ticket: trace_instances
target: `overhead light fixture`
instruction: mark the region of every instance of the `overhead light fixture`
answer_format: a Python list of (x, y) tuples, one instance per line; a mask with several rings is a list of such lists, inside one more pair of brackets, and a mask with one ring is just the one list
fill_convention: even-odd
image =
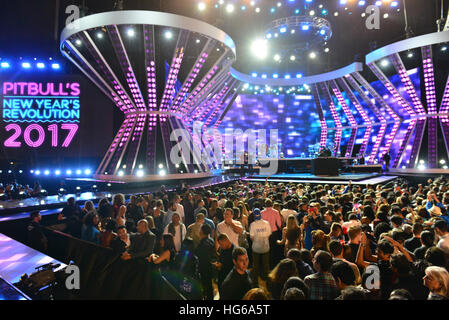
[(204, 2), (200, 2), (198, 5), (198, 10), (200, 11), (204, 11), (206, 8), (206, 4)]

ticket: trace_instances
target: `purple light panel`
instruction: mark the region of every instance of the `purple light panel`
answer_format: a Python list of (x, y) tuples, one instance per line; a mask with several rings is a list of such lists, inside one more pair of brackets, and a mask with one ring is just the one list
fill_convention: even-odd
[(173, 59), (170, 69), (165, 88), (163, 96), (160, 107), (160, 111), (167, 112), (170, 104), (171, 104), (175, 90), (174, 88), (181, 65), (184, 56), (184, 52), (181, 48), (179, 55), (175, 56)]
[(319, 117), (321, 126), (320, 145), (322, 147), (326, 147), (327, 135), (328, 130), (326, 120), (325, 120), (321, 104), (318, 88), (316, 84), (312, 84), (312, 92)]
[(432, 51), (430, 46), (426, 46), (421, 48), (422, 56), (423, 60), (424, 76), (424, 80), (426, 96), (428, 114), (432, 116), (428, 120), (429, 125), (428, 130), (428, 168), (437, 168), (437, 142), (438, 144), (437, 135), (437, 121), (438, 117), (435, 87), (434, 78), (434, 70), (432, 56)]

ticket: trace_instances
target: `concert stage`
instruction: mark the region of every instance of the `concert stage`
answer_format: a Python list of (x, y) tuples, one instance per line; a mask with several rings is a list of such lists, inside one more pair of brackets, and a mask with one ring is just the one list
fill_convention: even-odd
[[(300, 174), (279, 174), (268, 176), (268, 182), (285, 183), (299, 183), (322, 184), (341, 184), (346, 185), (350, 181), (355, 185), (375, 185), (381, 183), (387, 183), (397, 178), (397, 176), (391, 175), (385, 175), (374, 173), (361, 173), (357, 174), (353, 173), (346, 173), (335, 176), (319, 176), (308, 173), (304, 173)], [(253, 182), (262, 182), (266, 181), (267, 177), (266, 175), (255, 175), (244, 179)]]

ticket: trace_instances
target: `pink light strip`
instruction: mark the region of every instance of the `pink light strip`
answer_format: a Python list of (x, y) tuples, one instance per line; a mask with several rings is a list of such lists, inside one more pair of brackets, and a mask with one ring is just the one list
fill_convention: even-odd
[(416, 111), (418, 114), (420, 120), (425, 118), (426, 112), (422, 104), (421, 100), (418, 96), (415, 88), (399, 55), (400, 54), (396, 54), (391, 57), (394, 66), (400, 77), (401, 81), (404, 85), (407, 93), (411, 98)]
[(321, 129), (320, 140), (320, 146), (322, 147), (326, 147), (327, 138), (327, 134), (328, 130), (326, 120), (325, 120), (323, 112), (319, 95), (318, 88), (316, 84), (312, 84), (312, 92), (317, 110), (319, 116)]
[(334, 121), (336, 126), (335, 145), (335, 153), (338, 154), (340, 147), (342, 134), (343, 128), (342, 130), (342, 125), (331, 96), (326, 83), (320, 83), (321, 88), (325, 98), (328, 104)]
[(160, 106), (160, 111), (164, 112), (168, 110), (170, 104), (171, 104), (175, 90), (174, 88), (181, 65), (183, 59), (184, 53), (181, 49), (181, 51), (177, 57), (176, 54), (172, 61), (164, 92), (162, 100)]
[(171, 111), (176, 110), (178, 109), (183, 99), (184, 99), (192, 85), (202, 68), (208, 57), (209, 56), (207, 52), (203, 52), (202, 54), (197, 60), (194, 66), (188, 76), (170, 109)]

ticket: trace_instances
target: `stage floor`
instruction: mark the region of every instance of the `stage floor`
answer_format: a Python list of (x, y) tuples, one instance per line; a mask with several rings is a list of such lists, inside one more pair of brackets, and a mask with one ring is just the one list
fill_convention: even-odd
[[(96, 201), (106, 197), (110, 199), (115, 193), (122, 193), (126, 195), (140, 194), (159, 191), (162, 184), (164, 183), (159, 182), (151, 186), (131, 187), (121, 183), (115, 190), (99, 192), (85, 192), (77, 195), (75, 194), (69, 194), (62, 196), (57, 195), (35, 198), (31, 198), (20, 200), (16, 200), (0, 201), (0, 221), (6, 221), (12, 218), (28, 218), (30, 211), (50, 206), (52, 208), (63, 207), (67, 201), (68, 198), (73, 197), (82, 205), (86, 201)], [(239, 180), (241, 176), (215, 176), (209, 178), (194, 180), (190, 180), (188, 183), (191, 189), (220, 184), (232, 181)], [(165, 186), (168, 191), (173, 190), (180, 185), (179, 181), (174, 184), (166, 183)], [(42, 215), (53, 214), (60, 212), (56, 210), (45, 210), (40, 212)], [(8, 209), (16, 209), (16, 212), (10, 214)], [(22, 213), (17, 212), (17, 208), (21, 209)]]
[(28, 247), (21, 243), (2, 234), (0, 234), (0, 277), (1, 277), (11, 283), (15, 283), (19, 281), (21, 277), (24, 273), (30, 274), (36, 271), (35, 268), (49, 263), (60, 264), (60, 267), (56, 271), (65, 267), (65, 264), (29, 247)]
[[(340, 184), (347, 185), (351, 179), (352, 184), (357, 185), (373, 185), (381, 183), (387, 183), (397, 178), (397, 176), (389, 175), (384, 175), (376, 173), (362, 173), (358, 174), (352, 173), (345, 173), (338, 176), (318, 176), (308, 173), (304, 173), (302, 174), (278, 174), (269, 176), (268, 180), (269, 182), (300, 183), (327, 184)], [(266, 180), (267, 176), (255, 175), (244, 179), (248, 181), (263, 182)]]

